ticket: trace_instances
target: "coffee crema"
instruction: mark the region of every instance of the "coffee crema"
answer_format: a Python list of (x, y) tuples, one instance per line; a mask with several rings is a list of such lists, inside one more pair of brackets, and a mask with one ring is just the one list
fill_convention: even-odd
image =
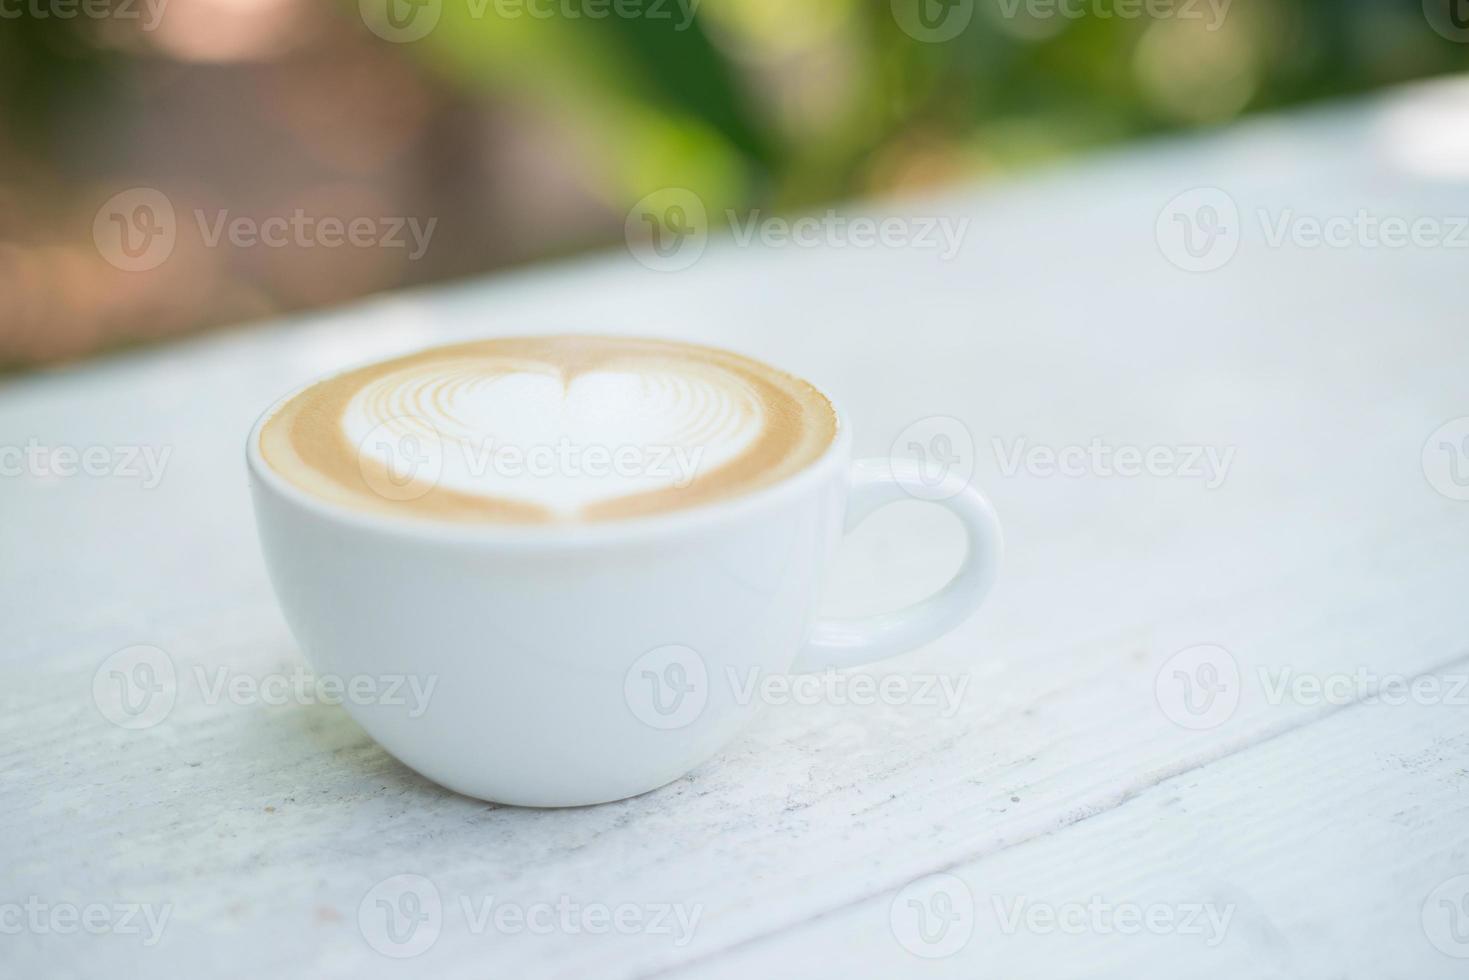
[(606, 521), (673, 511), (745, 494), (794, 474), (820, 457), (835, 439), (838, 419), (829, 401), (808, 382), (732, 352), (677, 342), (635, 338), (562, 336), (490, 339), (436, 348), (362, 368), (314, 384), (286, 401), (261, 427), (259, 451), (272, 470), (314, 496), (355, 509), (467, 522), (540, 524)]

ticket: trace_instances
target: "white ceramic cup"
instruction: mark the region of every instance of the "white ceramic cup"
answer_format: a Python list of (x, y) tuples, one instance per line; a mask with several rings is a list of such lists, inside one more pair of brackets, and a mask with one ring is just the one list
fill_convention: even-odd
[[(835, 441), (816, 462), (777, 484), (725, 501), (643, 518), (570, 526), (498, 526), (381, 515), (339, 506), (306, 493), (272, 470), (259, 451), (260, 429), (278, 405), (265, 413), (249, 435), (247, 458), (258, 528), (266, 562), (286, 620), (318, 676), (340, 678), (344, 706), (367, 732), (403, 763), (454, 791), (491, 801), (532, 806), (573, 806), (617, 800), (655, 789), (693, 770), (730, 741), (759, 709), (748, 693), (748, 677), (856, 666), (910, 650), (947, 633), (978, 607), (993, 582), (1002, 549), (1001, 529), (988, 500), (953, 473), (938, 484), (913, 461), (851, 460), (851, 434), (843, 415)], [(840, 534), (886, 503), (917, 498), (933, 501), (958, 516), (969, 544), (963, 565), (943, 590), (908, 609), (858, 620), (817, 620), (815, 609)]]

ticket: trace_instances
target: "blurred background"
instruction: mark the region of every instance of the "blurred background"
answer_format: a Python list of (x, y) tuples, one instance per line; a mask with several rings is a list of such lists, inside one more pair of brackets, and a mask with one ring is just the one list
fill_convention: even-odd
[[(0, 0), (0, 370), (15, 372), (111, 349), (347, 300), (367, 293), (473, 275), (621, 242), (629, 207), (660, 187), (693, 189), (717, 223), (727, 210), (794, 213), (832, 202), (992, 178), (1125, 139), (1227, 123), (1248, 114), (1469, 68), (1469, 2), (1456, 0), (450, 0)], [(269, 247), (229, 247), (228, 222), (366, 220), (361, 244), (287, 233)], [(126, 249), (161, 231), (158, 199), (174, 210), (166, 262)]]

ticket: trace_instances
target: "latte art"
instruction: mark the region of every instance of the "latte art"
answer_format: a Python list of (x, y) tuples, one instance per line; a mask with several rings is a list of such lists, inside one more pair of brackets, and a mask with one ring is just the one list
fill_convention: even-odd
[(804, 381), (733, 353), (666, 341), (564, 336), (489, 340), (431, 350), (347, 373), (308, 388), (285, 403), (261, 428), (260, 450), (272, 469), (316, 496), (357, 508), (467, 521), (540, 523), (608, 520), (674, 510), (745, 493), (788, 476), (817, 459), (834, 440), (837, 418), (825, 397)]

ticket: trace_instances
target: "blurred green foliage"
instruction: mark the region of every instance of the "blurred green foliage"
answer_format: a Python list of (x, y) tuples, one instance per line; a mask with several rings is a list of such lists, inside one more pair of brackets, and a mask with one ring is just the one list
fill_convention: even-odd
[[(1171, 129), (1219, 123), (1245, 113), (1469, 67), (1469, 45), (1454, 43), (1429, 29), (1419, 3), (1365, 0), (1175, 0), (1180, 16), (1127, 18), (1108, 14), (1121, 0), (1060, 0), (1080, 16), (1046, 16), (1058, 0), (949, 0), (973, 7), (968, 26), (950, 41), (927, 43), (905, 34), (895, 10), (911, 0), (639, 0), (640, 16), (589, 16), (598, 0), (427, 0), (440, 5), (441, 21), (429, 35), (408, 45), (372, 40), (416, 60), (449, 92), (516, 102), (580, 133), (612, 199), (635, 199), (641, 190), (670, 185), (688, 186), (720, 205), (795, 207), (903, 184), (907, 180), (1017, 167), (1093, 145)], [(103, 94), (128, 54), (89, 42), (94, 25), (84, 20), (19, 20), (0, 27), (0, 83), (8, 92), (6, 134), (45, 155), (63, 106)], [(356, 3), (343, 8), (335, 30), (363, 31)]]
[(1175, 129), (1220, 124), (1243, 114), (1469, 67), (1469, 48), (1431, 31), (1418, 4), (1368, 0), (1177, 0), (1174, 18), (1094, 17), (1113, 8), (1114, 0), (1070, 0), (1082, 17), (1031, 16), (1049, 5), (1031, 0), (975, 0), (970, 25), (952, 40), (929, 44), (905, 34), (887, 0), (818, 0), (797, 4), (765, 0), (704, 0), (687, 28), (670, 18), (473, 17), (464, 5), (445, 5), (443, 25), (413, 53), (455, 85), (511, 93), (590, 131), (623, 183), (617, 196), (630, 199), (651, 188), (679, 184), (730, 206), (796, 207), (902, 184), (908, 164), (942, 176), (1019, 167), (1098, 144)]
[[(56, 15), (76, 0), (27, 0), (0, 15), (0, 303), (0, 363), (34, 364), (125, 343), (343, 301), (368, 293), (469, 275), (617, 241), (635, 201), (679, 187), (695, 192), (710, 215), (801, 211), (827, 202), (899, 193), (1026, 167), (1127, 139), (1225, 124), (1249, 114), (1469, 68), (1469, 0), (338, 0), (127, 0), (130, 10), (155, 9), (159, 18)], [(186, 220), (173, 258), (148, 274), (123, 273), (103, 259), (92, 228), (99, 206), (135, 186), (163, 191), (183, 213), (416, 215), (437, 220), (434, 250), (417, 263), (385, 250), (208, 248)]]

